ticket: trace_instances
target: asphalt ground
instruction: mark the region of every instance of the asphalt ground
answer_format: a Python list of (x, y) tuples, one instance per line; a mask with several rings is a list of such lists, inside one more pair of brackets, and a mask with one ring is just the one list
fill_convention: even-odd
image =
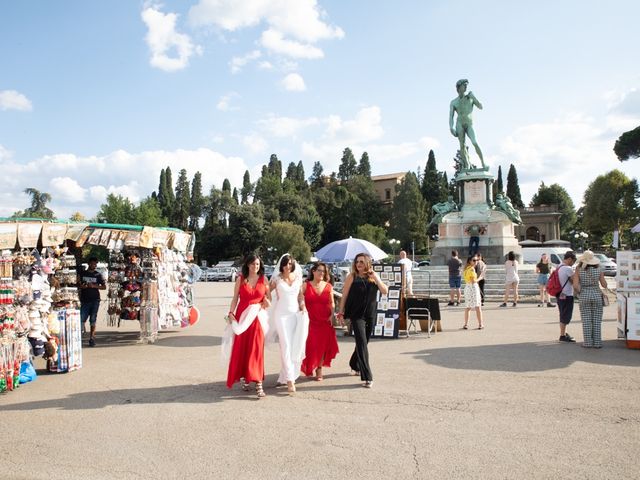
[[(425, 334), (408, 338), (374, 340), (369, 344), (375, 387), (365, 390), (358, 377), (349, 376), (348, 360), (353, 348), (353, 338), (339, 337), (341, 353), (320, 382), (301, 378), (294, 397), (275, 385), (279, 368), (278, 350), (266, 350), (266, 398), (260, 400), (238, 388), (226, 389), (226, 368), (219, 362), (219, 346), (232, 291), (231, 283), (200, 283), (195, 290), (203, 318), (195, 326), (179, 331), (163, 332), (155, 345), (136, 345), (136, 321), (116, 330), (99, 321), (98, 346), (84, 349), (84, 368), (68, 374), (41, 374), (36, 381), (0, 397), (1, 426), (0, 478), (5, 479), (288, 479), (441, 478), (524, 479), (637, 479), (640, 447), (640, 351), (627, 349), (623, 341), (616, 339), (615, 306), (606, 307), (603, 329), (604, 349), (598, 350), (558, 342), (557, 309), (525, 304), (503, 309), (495, 303), (485, 305), (485, 330), (462, 330), (463, 307), (441, 307), (444, 331), (428, 338)], [(578, 305), (568, 332), (582, 340)]]

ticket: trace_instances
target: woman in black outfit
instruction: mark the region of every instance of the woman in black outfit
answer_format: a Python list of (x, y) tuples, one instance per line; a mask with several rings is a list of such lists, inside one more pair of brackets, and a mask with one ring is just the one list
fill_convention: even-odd
[(365, 387), (370, 389), (374, 380), (369, 363), (368, 343), (374, 324), (376, 312), (377, 295), (378, 291), (383, 295), (388, 294), (388, 288), (380, 279), (377, 273), (373, 271), (371, 256), (360, 252), (355, 258), (352, 266), (352, 270), (345, 281), (339, 308), (336, 316), (340, 319), (347, 318), (351, 320), (355, 338), (355, 349), (350, 361), (350, 368), (360, 375)]

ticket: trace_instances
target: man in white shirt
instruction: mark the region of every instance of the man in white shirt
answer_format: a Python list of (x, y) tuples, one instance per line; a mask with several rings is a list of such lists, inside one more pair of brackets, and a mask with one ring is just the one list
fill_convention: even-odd
[(576, 254), (572, 251), (566, 251), (563, 262), (558, 268), (558, 277), (562, 290), (557, 297), (560, 325), (560, 333), (559, 342), (565, 342), (574, 343), (575, 339), (566, 333), (566, 329), (572, 318), (574, 302), (574, 295), (572, 279), (574, 272), (572, 267), (576, 260)]
[(397, 262), (402, 265), (405, 276), (405, 292), (409, 295), (413, 295), (412, 288), (412, 272), (413, 262), (407, 258), (407, 253), (402, 249), (399, 254), (400, 258), (401, 259)]

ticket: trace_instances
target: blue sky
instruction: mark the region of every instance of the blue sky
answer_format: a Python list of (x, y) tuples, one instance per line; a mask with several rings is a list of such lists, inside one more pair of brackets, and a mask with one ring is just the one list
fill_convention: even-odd
[(505, 174), (511, 162), (517, 169), (524, 201), (528, 203), (541, 182), (563, 184), (579, 207), (585, 189), (596, 176), (618, 168), (634, 179), (640, 175), (640, 160), (619, 163), (611, 150), (620, 133), (640, 125), (640, 67), (637, 50), (637, 20), (640, 16), (640, 2), (558, 1), (518, 2), (496, 1), (263, 0), (121, 1), (0, 1), (0, 164), (4, 171), (4, 187), (0, 192), (0, 215), (8, 215), (29, 205), (23, 190), (31, 186), (54, 196), (51, 206), (61, 219), (77, 211), (91, 218), (109, 193), (123, 194), (136, 202), (156, 189), (160, 170), (169, 164), (175, 173), (186, 167), (189, 177), (201, 170), (206, 190), (228, 178), (238, 187), (247, 168), (255, 180), (272, 152), (284, 163), (303, 161), (308, 176), (315, 161), (320, 161), (327, 172), (337, 169), (343, 148), (351, 147), (358, 159), (363, 151), (369, 152), (374, 175), (424, 168), (429, 149), (434, 149), (439, 169), (451, 170), (457, 142), (448, 131), (448, 109), (458, 78), (465, 78), (485, 109), (474, 112), (476, 135), (493, 174), (501, 164)]

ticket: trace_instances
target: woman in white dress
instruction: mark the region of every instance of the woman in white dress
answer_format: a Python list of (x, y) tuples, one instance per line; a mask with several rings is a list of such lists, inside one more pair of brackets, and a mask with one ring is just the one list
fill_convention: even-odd
[(300, 374), (301, 364), (305, 356), (305, 348), (309, 322), (304, 303), (304, 298), (301, 291), (302, 281), (302, 274), (301, 269), (290, 254), (283, 254), (278, 263), (278, 269), (271, 278), (270, 284), (272, 303), (271, 318), (274, 324), (280, 347), (281, 361), (282, 365), (278, 380), (279, 384), (287, 384), (288, 391), (291, 395), (296, 391), (295, 382)]

